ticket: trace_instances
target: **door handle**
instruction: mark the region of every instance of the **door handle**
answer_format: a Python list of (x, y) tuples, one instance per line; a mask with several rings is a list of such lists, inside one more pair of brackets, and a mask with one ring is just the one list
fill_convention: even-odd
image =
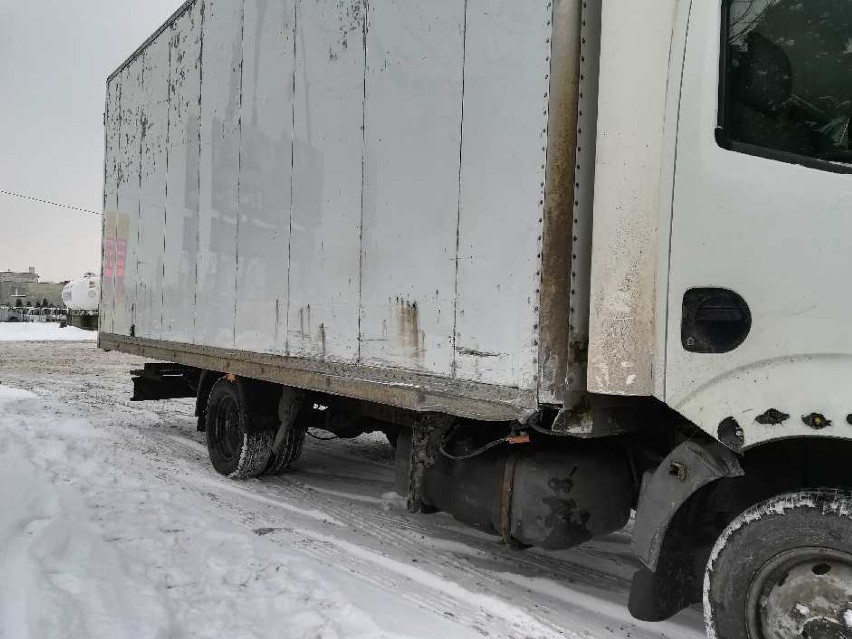
[(693, 288), (684, 293), (681, 338), (683, 348), (689, 352), (715, 354), (731, 352), (740, 346), (745, 340), (750, 332), (752, 324), (752, 316), (748, 305), (740, 295), (730, 290), (721, 288)]

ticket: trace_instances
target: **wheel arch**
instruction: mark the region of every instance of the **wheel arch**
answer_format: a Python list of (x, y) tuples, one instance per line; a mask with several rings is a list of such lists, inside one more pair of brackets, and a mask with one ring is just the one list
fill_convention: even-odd
[[(634, 551), (644, 565), (635, 575), (630, 600), (631, 612), (639, 619), (658, 621), (670, 617), (684, 607), (700, 600), (701, 575), (715, 541), (730, 521), (752, 506), (781, 493), (822, 488), (852, 489), (852, 478), (844, 465), (852, 453), (852, 441), (843, 438), (798, 437), (771, 441), (750, 449), (738, 456), (714, 441), (690, 442), (675, 449), (644, 482), (634, 532)], [(676, 466), (687, 474), (687, 480), (674, 473)]]
[(216, 381), (223, 376), (223, 373), (209, 370), (204, 370), (200, 373), (196, 398), (195, 416), (197, 417), (197, 431), (202, 432), (206, 430), (205, 417), (206, 407), (210, 392)]

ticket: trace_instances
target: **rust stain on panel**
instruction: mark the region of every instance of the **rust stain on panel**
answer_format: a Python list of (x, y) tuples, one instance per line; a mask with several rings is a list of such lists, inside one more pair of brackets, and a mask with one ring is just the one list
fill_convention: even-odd
[(579, 41), (580, 3), (576, 0), (563, 0), (554, 4), (554, 34), (550, 86), (546, 178), (544, 188), (543, 226), (540, 250), (539, 393), (543, 401), (560, 401), (565, 397), (569, 349), (569, 323), (567, 318), (571, 300), (571, 268), (574, 239), (573, 218), (575, 194), (574, 171), (576, 159), (577, 135), (577, 95), (579, 80)]
[(397, 332), (397, 340), (405, 353), (418, 363), (422, 363), (425, 347), (425, 332), (421, 330), (419, 311), (417, 303), (400, 298), (396, 298)]

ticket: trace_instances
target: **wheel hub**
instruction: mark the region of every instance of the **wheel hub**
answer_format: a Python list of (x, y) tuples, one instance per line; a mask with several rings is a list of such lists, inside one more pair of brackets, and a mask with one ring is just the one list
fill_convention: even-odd
[(789, 639), (799, 637), (806, 639), (852, 639), (852, 554), (825, 548), (801, 548), (778, 555), (765, 564), (755, 577), (749, 589), (747, 605), (749, 635), (751, 639)]

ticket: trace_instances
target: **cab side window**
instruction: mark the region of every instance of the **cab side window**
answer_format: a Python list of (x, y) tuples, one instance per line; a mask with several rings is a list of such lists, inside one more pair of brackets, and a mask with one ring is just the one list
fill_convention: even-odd
[(727, 0), (724, 9), (724, 30), (719, 136), (721, 144), (737, 150), (789, 161), (809, 160), (826, 168), (852, 165), (852, 144), (849, 139), (852, 120), (852, 3), (848, 0)]

